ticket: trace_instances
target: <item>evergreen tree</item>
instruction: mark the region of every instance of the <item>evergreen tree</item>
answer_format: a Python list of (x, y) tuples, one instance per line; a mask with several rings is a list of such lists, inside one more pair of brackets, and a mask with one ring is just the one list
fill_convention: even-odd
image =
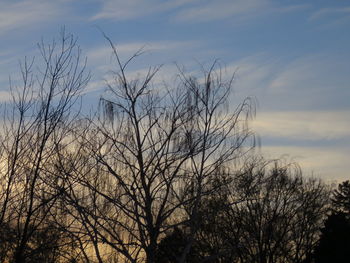
[(319, 242), (314, 252), (314, 262), (319, 263), (324, 263), (328, 262), (337, 263), (344, 263), (350, 261), (350, 181), (345, 181), (339, 185), (337, 190), (334, 191), (332, 202), (333, 206), (331, 215), (329, 215), (325, 222), (324, 228), (321, 229), (321, 234)]
[(327, 219), (325, 223), (325, 227), (320, 231), (322, 232), (319, 243), (315, 250), (315, 262), (320, 263), (344, 263), (350, 261), (350, 222), (348, 218), (345, 213), (341, 212), (337, 212), (331, 214)]
[(340, 184), (339, 183), (338, 189), (334, 191), (334, 198), (333, 196), (332, 202), (336, 211), (340, 212), (344, 212), (348, 217), (350, 214), (350, 181), (348, 180), (344, 182)]

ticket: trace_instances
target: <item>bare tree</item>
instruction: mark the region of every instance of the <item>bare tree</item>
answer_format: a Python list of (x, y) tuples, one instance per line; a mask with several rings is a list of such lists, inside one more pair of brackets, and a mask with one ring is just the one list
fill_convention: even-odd
[[(200, 216), (199, 228), (195, 236), (194, 249), (188, 262), (235, 262), (264, 263), (301, 262), (311, 255), (317, 241), (323, 219), (328, 208), (329, 198), (329, 189), (318, 180), (303, 178), (298, 167), (263, 161), (254, 157), (244, 168), (241, 172), (223, 172), (212, 183), (211, 189), (216, 189), (203, 199), (203, 205), (199, 212)], [(185, 227), (168, 235), (161, 243), (162, 262), (174, 262), (174, 252), (188, 240)]]
[(269, 162), (258, 162), (255, 158), (252, 163), (248, 164), (241, 173), (235, 175), (229, 197), (231, 205), (223, 211), (221, 220), (228, 222), (220, 224), (225, 228), (221, 232), (229, 245), (237, 258), (237, 262), (277, 263), (284, 262), (301, 262), (312, 253), (318, 238), (320, 226), (328, 208), (329, 198), (329, 188), (319, 180), (303, 178), (299, 166), (274, 162), (272, 168)]
[[(94, 244), (96, 256), (108, 247), (118, 253), (128, 262), (155, 262), (157, 249), (160, 238), (170, 229), (185, 224), (189, 226), (190, 236), (194, 236), (198, 229), (199, 212), (203, 196), (209, 194), (206, 185), (216, 176), (218, 168), (242, 156), (254, 146), (254, 137), (247, 125), (247, 121), (253, 113), (251, 99), (246, 99), (234, 109), (225, 109), (232, 85), (233, 76), (226, 81), (216, 63), (207, 71), (203, 70), (204, 80), (198, 81), (181, 70), (175, 87), (154, 85), (152, 81), (160, 68), (149, 68), (148, 72), (143, 78), (129, 79), (127, 75), (127, 65), (141, 53), (138, 52), (123, 64), (113, 43), (107, 38), (114, 53), (118, 69), (115, 75), (115, 83), (108, 83), (108, 91), (101, 101), (103, 113), (99, 118), (92, 118), (88, 126), (76, 139), (79, 150), (75, 152), (75, 168), (66, 172), (77, 185), (71, 189), (67, 198), (85, 225)], [(193, 242), (192, 237), (178, 256), (178, 262), (185, 262)]]
[[(65, 142), (65, 138), (80, 108), (76, 103), (82, 90), (87, 83), (89, 76), (84, 74), (85, 62), (81, 60), (81, 52), (73, 36), (66, 34), (63, 29), (60, 39), (49, 44), (42, 42), (38, 45), (42, 60), (37, 61), (39, 66), (35, 68), (34, 60), (25, 59), (21, 67), (22, 85), (11, 85), (12, 100), (4, 108), (4, 123), (1, 132), (1, 147), (3, 152), (1, 158), (1, 191), (0, 200), (1, 204), (0, 219), (1, 227), (9, 227), (14, 233), (11, 247), (5, 257), (10, 258), (13, 262), (53, 262), (46, 253), (46, 258), (35, 258), (44, 251), (51, 248), (50, 254), (59, 244), (50, 244), (47, 240), (39, 243), (39, 233), (49, 232), (54, 230), (50, 222), (54, 211), (58, 213), (59, 209), (55, 208), (65, 187), (56, 175), (55, 164), (56, 147), (68, 147)], [(57, 229), (56, 233), (60, 235), (61, 231)]]
[[(62, 31), (60, 40), (47, 45), (42, 42), (39, 46), (42, 60), (35, 69), (33, 60), (26, 59), (21, 66), (21, 85), (11, 85), (12, 101), (2, 108), (4, 117), (0, 140), (0, 261), (23, 262), (142, 262), (153, 263), (159, 261), (164, 249), (173, 243), (172, 237), (182, 243), (171, 256), (170, 262), (249, 262), (266, 263), (301, 262), (312, 253), (321, 221), (327, 208), (328, 190), (319, 180), (302, 178), (299, 168), (277, 164), (272, 168), (265, 162), (255, 159), (238, 172), (235, 164), (255, 146), (255, 137), (247, 125), (254, 112), (254, 105), (249, 97), (235, 107), (228, 104), (235, 75), (226, 78), (217, 61), (208, 69), (201, 67), (202, 77), (196, 78), (179, 69), (174, 85), (154, 83), (154, 77), (159, 73), (160, 67), (150, 68), (144, 76), (129, 78), (128, 65), (143, 52), (138, 52), (125, 62), (121, 61), (116, 48), (107, 36), (116, 61), (117, 70), (100, 102), (100, 111), (95, 116), (85, 119), (79, 118), (81, 92), (89, 79), (89, 74), (84, 74), (86, 61), (81, 61), (81, 53), (74, 37)], [(346, 183), (337, 194), (340, 199), (349, 187)]]

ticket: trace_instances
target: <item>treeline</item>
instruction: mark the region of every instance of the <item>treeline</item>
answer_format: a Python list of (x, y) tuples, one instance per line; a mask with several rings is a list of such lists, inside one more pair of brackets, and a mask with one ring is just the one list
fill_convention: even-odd
[(327, 242), (335, 246), (333, 226), (343, 235), (343, 244), (349, 244), (350, 186), (346, 182), (332, 195), (329, 187), (319, 180), (304, 178), (298, 166), (278, 161), (266, 161), (254, 152), (256, 138), (247, 124), (254, 113), (254, 105), (249, 97), (234, 107), (229, 99), (233, 78), (225, 78), (216, 62), (209, 70), (202, 69), (203, 77), (198, 79), (179, 69), (173, 85), (154, 83), (153, 79), (160, 68), (150, 68), (145, 75), (129, 79), (126, 68), (140, 52), (123, 62), (118, 55), (118, 50), (108, 38), (117, 66), (113, 81), (106, 83), (107, 89), (99, 101), (99, 112), (87, 118), (81, 111), (82, 103), (81, 96), (90, 78), (85, 69), (86, 64), (74, 37), (63, 32), (59, 40), (39, 45), (41, 61), (25, 60), (21, 65), (21, 84), (11, 84), (12, 101), (2, 106), (3, 124), (1, 131), (0, 169), (0, 262), (31, 262), (148, 262), (237, 262), (241, 263), (324, 262), (320, 258), (333, 255)]

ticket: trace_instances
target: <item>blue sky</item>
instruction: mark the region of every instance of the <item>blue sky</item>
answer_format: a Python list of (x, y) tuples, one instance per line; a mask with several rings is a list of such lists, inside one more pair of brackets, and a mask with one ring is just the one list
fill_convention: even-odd
[(104, 79), (108, 79), (108, 70), (114, 69), (110, 49), (98, 28), (102, 29), (116, 44), (123, 59), (144, 45), (147, 52), (130, 68), (131, 73), (143, 72), (149, 65), (164, 65), (158, 76), (159, 80), (170, 80), (176, 72), (175, 62), (185, 66), (190, 72), (198, 69), (198, 62), (209, 65), (217, 58), (228, 72), (236, 72), (232, 104), (247, 96), (254, 96), (258, 101), (257, 116), (252, 125), (261, 139), (263, 153), (272, 158), (284, 156), (300, 163), (306, 175), (313, 175), (329, 180), (344, 180), (350, 177), (350, 1), (342, 0), (278, 0), (92, 0), (0, 0), (0, 101), (8, 101), (8, 77), (15, 79), (19, 71), (19, 61), (26, 56), (38, 55), (36, 44), (42, 38), (50, 41), (64, 25), (67, 31), (74, 34), (88, 59), (88, 66), (92, 73), (92, 78), (88, 88), (87, 100), (96, 102), (104, 89)]

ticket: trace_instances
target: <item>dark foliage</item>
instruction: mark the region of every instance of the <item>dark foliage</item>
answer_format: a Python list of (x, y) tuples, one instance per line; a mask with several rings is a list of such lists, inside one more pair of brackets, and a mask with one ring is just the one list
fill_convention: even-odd
[(325, 222), (325, 227), (320, 231), (322, 232), (318, 246), (315, 250), (315, 254), (314, 258), (316, 263), (345, 263), (350, 261), (350, 222), (346, 214), (341, 212), (331, 214)]
[(315, 263), (324, 263), (328, 262), (341, 263), (349, 262), (350, 258), (350, 184), (348, 180), (338, 185), (338, 189), (334, 190), (332, 201), (332, 212), (325, 221), (324, 226), (321, 230), (322, 233), (317, 246), (315, 249), (313, 259)]
[[(180, 260), (181, 254), (185, 247), (188, 242), (188, 236), (182, 230), (178, 228), (174, 228), (173, 232), (163, 238), (159, 244), (156, 257), (156, 263), (176, 263)], [(199, 256), (196, 253), (196, 249), (194, 245), (187, 257), (187, 262), (190, 263), (200, 262)]]
[[(300, 171), (277, 163), (270, 168), (265, 165), (260, 168), (257, 162), (246, 167), (241, 173), (233, 175), (230, 180), (225, 176), (216, 178), (210, 188), (215, 190), (208, 196), (202, 200), (200, 211), (199, 225), (192, 248), (192, 262), (239, 263), (259, 263), (302, 262), (310, 256), (317, 241), (321, 224), (326, 213), (328, 200), (328, 192), (327, 187), (318, 181), (313, 179), (308, 180), (301, 177)], [(163, 239), (159, 248), (161, 255), (168, 256), (180, 249), (183, 243), (188, 237), (184, 235), (186, 228), (181, 231), (177, 230)], [(171, 261), (163, 262), (176, 262), (174, 256)]]
[(348, 215), (350, 215), (350, 181), (345, 181), (338, 185), (338, 190), (337, 188), (334, 192), (334, 197), (332, 198), (332, 202), (335, 210), (338, 211), (342, 211)]

